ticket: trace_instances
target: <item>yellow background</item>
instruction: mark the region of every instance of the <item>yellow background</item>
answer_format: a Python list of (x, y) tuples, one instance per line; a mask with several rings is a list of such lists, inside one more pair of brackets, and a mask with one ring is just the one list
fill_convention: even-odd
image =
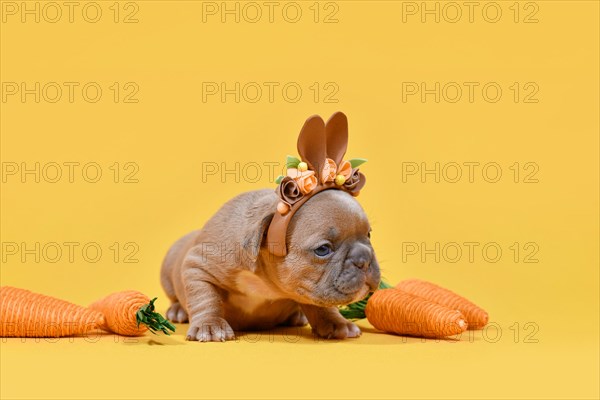
[[(1, 30), (1, 81), (43, 85), (49, 82), (98, 82), (104, 93), (97, 103), (86, 102), (77, 89), (72, 104), (65, 93), (57, 103), (9, 95), (1, 104), (1, 154), (3, 166), (75, 162), (100, 164), (103, 174), (99, 183), (86, 183), (78, 168), (72, 184), (65, 176), (57, 183), (5, 175), (1, 194), (2, 243), (79, 243), (72, 263), (65, 254), (57, 263), (17, 255), (2, 254), (1, 285), (12, 285), (86, 304), (110, 292), (131, 287), (158, 296), (161, 311), (168, 306), (158, 281), (160, 260), (177, 237), (202, 225), (226, 200), (243, 191), (273, 186), (265, 168), (259, 182), (236, 181), (235, 175), (202, 177), (203, 162), (244, 166), (249, 163), (282, 162), (286, 154), (295, 154), (296, 136), (306, 116), (343, 110), (349, 117), (350, 137), (348, 156), (369, 158), (362, 169), (369, 180), (359, 199), (373, 222), (373, 241), (385, 277), (392, 283), (411, 276), (431, 280), (467, 296), (490, 311), (492, 327), (456, 342), (424, 341), (378, 334), (364, 320), (362, 338), (338, 342), (315, 341), (306, 328), (295, 343), (283, 330), (261, 336), (243, 335), (238, 342), (202, 344), (184, 342), (185, 324), (171, 338), (150, 336), (129, 341), (109, 335), (96, 342), (62, 339), (56, 342), (13, 339), (1, 341), (1, 398), (286, 398), (599, 398), (598, 341), (598, 108), (598, 1), (541, 1), (519, 5), (519, 23), (514, 22), (513, 2), (497, 2), (503, 13), (498, 23), (487, 22), (480, 12), (487, 2), (480, 2), (470, 23), (465, 6), (460, 22), (420, 20), (421, 14), (403, 16), (403, 2), (343, 1), (319, 4), (319, 22), (315, 23), (313, 2), (299, 2), (303, 13), (297, 24), (283, 20), (280, 2), (270, 23), (264, 5), (262, 19), (255, 23), (209, 15), (204, 23), (202, 1), (137, 1), (136, 24), (121, 21), (136, 7), (120, 2), (119, 23), (114, 23), (113, 2), (98, 1), (104, 14), (96, 24), (84, 21), (80, 11), (86, 3), (81, 1), (70, 24), (66, 14), (56, 24), (4, 13)], [(478, 90), (470, 103), (465, 92), (458, 103), (412, 96), (403, 102), (402, 82), (434, 83), (496, 82), (504, 92), (496, 103), (486, 101)], [(464, 162), (499, 163), (503, 174), (498, 183), (486, 183), (478, 169), (472, 183), (464, 176), (456, 183), (410, 176), (402, 182), (402, 167), (410, 162), (445, 165)], [(277, 89), (272, 103), (265, 92), (258, 102), (202, 95), (202, 82), (225, 82), (229, 88), (253, 82), (297, 83), (304, 90), (298, 102), (287, 101)], [(401, 253), (410, 243), (480, 243), (473, 262), (464, 254), (457, 263)], [(514, 183), (511, 164), (536, 163), (538, 183)], [(138, 165), (137, 183), (113, 182), (113, 163)], [(115, 263), (110, 245), (137, 244), (136, 263), (125, 263), (123, 248)], [(498, 243), (504, 252), (498, 263), (487, 262), (479, 251), (485, 243)], [(87, 243), (98, 243), (104, 253), (96, 264), (83, 259), (80, 250)], [(137, 103), (122, 102), (126, 82), (138, 84)], [(536, 243), (538, 263), (524, 263), (524, 244)], [(536, 103), (523, 103), (525, 83), (537, 84)], [(336, 103), (323, 102), (327, 82), (337, 85)], [(519, 81), (521, 96), (515, 104), (509, 87)], [(116, 104), (109, 86), (118, 81), (122, 91)], [(335, 10), (338, 23), (323, 23), (324, 16)], [(517, 263), (510, 248), (515, 241), (522, 247)], [(310, 88), (316, 81), (322, 90), (316, 103)], [(522, 22), (537, 7), (537, 23)]]

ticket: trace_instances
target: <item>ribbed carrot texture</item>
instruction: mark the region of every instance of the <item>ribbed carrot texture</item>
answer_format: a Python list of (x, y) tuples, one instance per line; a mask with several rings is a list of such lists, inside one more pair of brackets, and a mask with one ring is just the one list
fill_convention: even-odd
[(102, 313), (105, 317), (106, 323), (108, 330), (121, 335), (130, 336), (137, 336), (142, 335), (149, 329), (144, 325), (137, 326), (136, 313), (141, 307), (150, 302), (149, 298), (141, 292), (131, 290), (114, 293), (90, 305), (89, 309)]
[(450, 309), (435, 303), (396, 289), (381, 289), (375, 291), (368, 301), (366, 307), (365, 312), (369, 322), (377, 329), (402, 335), (407, 335), (430, 338), (438, 338), (451, 336), (462, 333), (467, 329), (467, 323), (463, 315), (458, 311)]
[(0, 337), (58, 337), (83, 335), (95, 329), (107, 330), (121, 335), (130, 336), (142, 335), (149, 329), (153, 332), (160, 330), (167, 334), (169, 330), (174, 331), (174, 326), (158, 313), (154, 312), (154, 301), (138, 291), (127, 291), (114, 293), (94, 303), (88, 308), (73, 304), (69, 302), (52, 297), (13, 287), (0, 287)]
[(487, 312), (463, 297), (449, 290), (429, 282), (417, 279), (401, 281), (395, 288), (410, 294), (418, 296), (425, 299), (447, 307), (451, 309), (460, 311), (465, 317), (468, 323), (470, 329), (482, 329), (487, 323), (489, 318)]
[(0, 337), (59, 337), (81, 335), (104, 325), (104, 317), (102, 313), (52, 297), (13, 287), (0, 287)]

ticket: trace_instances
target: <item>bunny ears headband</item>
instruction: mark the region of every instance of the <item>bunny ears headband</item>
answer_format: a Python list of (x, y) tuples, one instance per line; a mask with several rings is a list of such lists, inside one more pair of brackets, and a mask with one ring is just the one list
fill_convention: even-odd
[(276, 181), (278, 185), (276, 192), (280, 199), (277, 209), (267, 231), (267, 241), (271, 253), (277, 256), (285, 256), (287, 252), (286, 241), (287, 227), (292, 217), (299, 207), (314, 195), (324, 190), (332, 189), (343, 190), (356, 197), (366, 182), (365, 176), (356, 168), (367, 160), (358, 158), (349, 160), (343, 160), (348, 145), (348, 127), (347, 118), (342, 112), (337, 112), (325, 123), (321, 117), (317, 115), (308, 118), (305, 123), (298, 137), (297, 148), (301, 159), (288, 155), (286, 166), (287, 170), (287, 176), (279, 176)]

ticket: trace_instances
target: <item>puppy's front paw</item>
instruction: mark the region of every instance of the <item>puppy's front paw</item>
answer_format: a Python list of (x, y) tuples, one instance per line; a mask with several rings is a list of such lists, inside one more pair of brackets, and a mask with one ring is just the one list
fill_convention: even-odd
[(345, 320), (339, 320), (321, 320), (317, 326), (312, 328), (312, 331), (321, 337), (328, 339), (334, 339), (355, 338), (360, 336), (361, 334), (360, 328), (355, 324)]
[(226, 320), (222, 318), (215, 317), (198, 321), (192, 321), (189, 328), (186, 336), (186, 340), (194, 341), (207, 342), (213, 341), (216, 342), (222, 342), (235, 339), (234, 332)]

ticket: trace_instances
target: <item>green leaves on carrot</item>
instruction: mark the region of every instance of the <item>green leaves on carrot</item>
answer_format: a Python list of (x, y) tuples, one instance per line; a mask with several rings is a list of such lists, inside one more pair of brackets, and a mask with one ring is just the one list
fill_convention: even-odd
[(136, 313), (136, 317), (137, 325), (143, 324), (147, 326), (150, 331), (154, 334), (158, 331), (162, 331), (165, 335), (170, 335), (169, 330), (175, 333), (175, 326), (171, 322), (166, 319), (159, 313), (155, 312), (155, 308), (154, 303), (157, 298), (156, 297), (149, 302), (149, 303), (142, 306)]

